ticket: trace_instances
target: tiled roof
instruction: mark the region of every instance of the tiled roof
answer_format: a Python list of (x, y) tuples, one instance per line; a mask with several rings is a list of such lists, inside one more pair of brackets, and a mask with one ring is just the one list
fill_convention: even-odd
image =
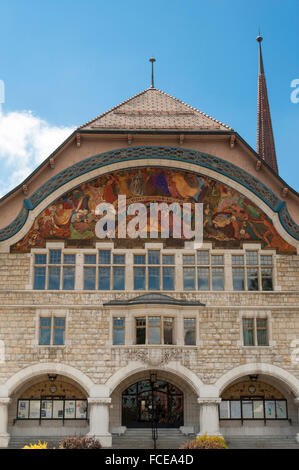
[(220, 122), (164, 92), (155, 88), (149, 88), (123, 102), (80, 127), (81, 130), (125, 130), (129, 131), (144, 130), (162, 130), (193, 131), (232, 131), (230, 127)]

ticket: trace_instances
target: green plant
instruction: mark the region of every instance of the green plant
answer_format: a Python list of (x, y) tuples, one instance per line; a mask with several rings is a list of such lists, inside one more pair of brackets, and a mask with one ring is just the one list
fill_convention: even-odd
[(184, 449), (227, 449), (227, 446), (225, 442), (224, 438), (223, 438), (219, 436), (209, 436), (206, 434), (202, 435), (204, 436), (199, 436), (195, 439), (188, 441), (179, 448)]
[(102, 448), (101, 444), (98, 440), (93, 437), (85, 436), (75, 436), (71, 437), (68, 437), (64, 439), (60, 442), (59, 448), (62, 449), (100, 449)]

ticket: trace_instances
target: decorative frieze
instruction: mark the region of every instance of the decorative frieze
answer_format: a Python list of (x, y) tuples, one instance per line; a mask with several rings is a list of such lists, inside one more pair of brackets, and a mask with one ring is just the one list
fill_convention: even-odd
[(120, 361), (121, 365), (130, 361), (138, 361), (150, 366), (157, 367), (165, 366), (170, 362), (175, 361), (187, 367), (196, 360), (197, 351), (193, 349), (181, 347), (174, 347), (170, 348), (157, 346), (157, 347), (150, 346), (141, 348), (137, 347), (124, 347), (112, 349), (112, 353), (113, 361), (117, 362)]

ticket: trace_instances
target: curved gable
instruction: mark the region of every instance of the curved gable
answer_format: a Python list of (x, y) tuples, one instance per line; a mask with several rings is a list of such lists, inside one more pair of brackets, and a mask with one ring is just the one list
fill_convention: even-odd
[[(167, 167), (167, 162), (174, 162), (183, 169), (184, 163), (194, 165), (198, 171), (198, 178), (201, 178), (201, 186), (205, 185), (206, 191), (205, 197), (197, 193), (197, 202), (208, 204), (211, 196), (207, 187), (215, 186), (214, 179), (209, 179), (202, 174), (204, 169), (212, 170), (218, 180), (218, 193), (223, 194), (233, 190), (221, 181), (235, 183), (244, 188), (244, 193), (256, 196), (269, 208), (273, 214), (277, 213), (284, 229), (294, 240), (299, 240), (299, 228), (292, 220), (284, 203), (258, 179), (232, 164), (217, 157), (193, 150), (167, 147), (136, 147), (112, 151), (86, 159), (64, 170), (41, 186), (30, 198), (24, 200), (24, 206), (16, 219), (8, 226), (0, 230), (0, 240), (3, 241), (12, 237), (20, 231), (24, 224), (28, 224), (27, 218), (30, 211), (39, 212), (38, 207), (43, 205), (46, 200), (53, 205), (53, 199), (51, 195), (58, 190), (62, 191), (66, 184), (76, 186), (76, 182), (79, 177), (87, 181), (90, 172), (99, 169), (105, 172), (105, 167), (121, 163), (125, 166), (131, 166), (134, 161), (137, 165), (141, 165), (143, 160), (148, 162), (150, 158), (154, 166)], [(272, 246), (281, 251), (293, 253), (294, 249), (282, 248), (282, 242), (272, 242), (280, 235), (272, 234), (268, 239), (266, 227), (274, 226), (271, 220), (254, 204), (249, 204), (250, 197), (244, 199), (240, 192), (234, 191), (233, 200), (246, 201), (241, 203), (240, 210), (245, 203), (246, 208), (253, 207), (249, 218), (255, 219), (256, 228), (251, 230), (249, 239), (262, 241), (265, 246)], [(228, 241), (232, 242), (232, 236), (229, 241), (215, 235), (208, 234), (205, 228), (205, 238), (220, 242)], [(66, 231), (64, 236), (58, 230), (56, 235), (49, 237), (44, 234), (45, 239), (67, 238), (71, 235)], [(208, 217), (213, 217), (213, 224), (215, 225), (215, 208), (210, 205), (210, 212), (214, 210)], [(74, 195), (69, 192), (68, 197), (72, 199)], [(81, 190), (73, 189), (75, 193)], [(208, 216), (208, 209), (206, 208), (206, 216)], [(114, 181), (118, 180), (115, 174)], [(263, 218), (264, 222), (257, 221)], [(147, 178), (143, 171), (143, 177)], [(58, 199), (54, 204), (58, 205)], [(218, 232), (220, 227), (218, 222)], [(239, 236), (239, 241), (243, 238)]]
[[(294, 231), (292, 224), (287, 224), (287, 213), (285, 205), (279, 198), (255, 178), (231, 164), (210, 155), (178, 149), (159, 147), (139, 147), (110, 152), (88, 159), (65, 170), (44, 185), (26, 201), (22, 213), (22, 218), (32, 210), (40, 212), (25, 235), (12, 240), (11, 250), (15, 252), (27, 252), (33, 247), (43, 247), (48, 240), (88, 240), (92, 243), (98, 240), (95, 234), (95, 225), (99, 217), (95, 215), (95, 206), (104, 201), (117, 205), (118, 194), (126, 194), (127, 203), (139, 201), (148, 206), (151, 202), (204, 202), (204, 240), (213, 242), (217, 246), (239, 247), (243, 242), (258, 241), (266, 248), (275, 249), (282, 253), (295, 253), (296, 249), (278, 233), (271, 218), (250, 197), (250, 193), (260, 198), (274, 214), (278, 213), (282, 222), (282, 213), (286, 219), (285, 227), (289, 233)], [(107, 172), (95, 178), (89, 180), (90, 172), (95, 169), (122, 161), (122, 163), (138, 159), (140, 165), (145, 156), (152, 159), (153, 164), (136, 168), (126, 168)], [(199, 171), (186, 171), (182, 162), (196, 164)], [(168, 168), (166, 160), (180, 160), (180, 168)], [(203, 173), (204, 168), (210, 168), (218, 176), (217, 180)], [(64, 184), (74, 181), (73, 189), (63, 193)], [(235, 180), (244, 187), (244, 192), (238, 191), (232, 187)], [(60, 197), (54, 199), (51, 194), (59, 188), (62, 190)], [(84, 182), (77, 187), (75, 183), (78, 176), (83, 176)], [(44, 205), (45, 201), (50, 203), (41, 211), (37, 207)], [(17, 220), (13, 229), (18, 229)], [(231, 181), (232, 185), (226, 183)]]

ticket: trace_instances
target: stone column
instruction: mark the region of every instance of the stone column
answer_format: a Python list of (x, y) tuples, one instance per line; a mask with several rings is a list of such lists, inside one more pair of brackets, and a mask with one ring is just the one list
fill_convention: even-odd
[(199, 436), (206, 434), (210, 436), (214, 435), (221, 436), (219, 425), (219, 415), (218, 408), (222, 398), (198, 398), (198, 403), (200, 406), (200, 429)]
[[(294, 402), (298, 409), (298, 424), (299, 422), (299, 397), (298, 397), (296, 398), (295, 398)], [(296, 440), (298, 443), (299, 445), (299, 433), (297, 433), (296, 436)]]
[(8, 447), (10, 436), (8, 432), (8, 407), (10, 403), (10, 398), (0, 398), (0, 448), (3, 447)]
[(109, 407), (111, 402), (111, 398), (105, 397), (88, 398), (89, 414), (90, 429), (88, 435), (94, 437), (100, 441), (103, 447), (112, 447), (112, 437), (109, 431)]

